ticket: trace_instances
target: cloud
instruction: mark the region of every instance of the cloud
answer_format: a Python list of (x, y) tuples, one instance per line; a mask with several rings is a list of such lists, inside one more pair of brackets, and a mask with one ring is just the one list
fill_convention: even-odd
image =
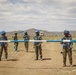
[(31, 28), (36, 28), (43, 29), (51, 31), (56, 31), (54, 30), (58, 31), (65, 30), (63, 29), (75, 30), (76, 20), (76, 0), (68, 0), (70, 1), (62, 0), (0, 0), (0, 30), (4, 30), (3, 29), (8, 31), (9, 30), (18, 30), (22, 29), (20, 30), (26, 29), (24, 30)]

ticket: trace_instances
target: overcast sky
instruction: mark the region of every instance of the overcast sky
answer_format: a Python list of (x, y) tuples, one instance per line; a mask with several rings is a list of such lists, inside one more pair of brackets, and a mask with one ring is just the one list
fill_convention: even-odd
[(76, 30), (76, 0), (0, 0), (0, 31), (4, 30), (7, 31), (22, 30), (26, 30), (32, 28), (41, 29), (49, 31), (62, 31), (66, 29), (69, 30)]

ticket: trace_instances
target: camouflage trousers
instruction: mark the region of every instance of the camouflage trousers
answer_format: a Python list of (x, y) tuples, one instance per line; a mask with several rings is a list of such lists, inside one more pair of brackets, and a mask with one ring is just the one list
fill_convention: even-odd
[(37, 61), (40, 53), (40, 59), (42, 59), (42, 50), (41, 45), (39, 46), (35, 46), (36, 57)]
[(25, 42), (24, 45), (27, 52), (28, 52), (29, 43), (27, 42)]
[(14, 43), (14, 48), (16, 52), (18, 49), (18, 43)]
[(4, 45), (0, 47), (0, 61), (2, 56), (3, 51), (4, 49), (5, 55), (6, 60), (8, 56), (7, 47)]
[(68, 57), (69, 59), (70, 65), (72, 65), (72, 50), (70, 49), (63, 49), (63, 64), (66, 65), (66, 61), (67, 55), (68, 53)]

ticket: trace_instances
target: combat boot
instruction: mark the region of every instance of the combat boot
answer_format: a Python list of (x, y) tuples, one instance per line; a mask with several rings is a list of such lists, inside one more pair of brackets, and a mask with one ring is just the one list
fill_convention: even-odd
[(38, 60), (38, 58), (37, 56), (35, 60)]
[(63, 67), (66, 67), (66, 64), (64, 64)]
[(41, 55), (40, 58), (41, 62), (43, 60)]
[(70, 63), (70, 67), (73, 67), (72, 63)]
[(28, 49), (26, 49), (26, 52), (28, 52)]
[(1, 54), (0, 56), (0, 62), (1, 60)]
[(63, 67), (66, 67), (66, 63), (64, 61)]
[(8, 56), (5, 56), (5, 57), (7, 61)]
[(1, 62), (1, 57), (0, 60)]

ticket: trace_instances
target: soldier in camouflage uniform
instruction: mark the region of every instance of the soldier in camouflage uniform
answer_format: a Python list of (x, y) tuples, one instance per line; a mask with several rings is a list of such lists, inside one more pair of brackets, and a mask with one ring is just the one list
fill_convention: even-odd
[[(38, 60), (39, 54), (40, 52), (40, 58), (42, 61), (42, 49), (41, 44), (43, 43), (39, 42), (34, 42), (34, 46), (36, 54), (36, 60)], [(36, 32), (36, 37), (35, 35), (34, 40), (42, 40), (42, 37), (38, 34), (40, 33), (39, 30), (34, 31)]]
[[(30, 38), (27, 32), (25, 32), (24, 37), (23, 36), (24, 40), (29, 40)], [(28, 52), (29, 44), (29, 42), (24, 42), (24, 47), (25, 45), (26, 52)]]
[[(5, 55), (6, 60), (8, 57), (7, 47), (9, 45), (5, 42), (1, 42), (0, 45), (1, 46), (0, 51), (0, 62), (1, 60), (1, 59), (3, 51), (4, 49)], [(4, 31), (1, 32), (2, 38), (1, 36), (0, 40), (8, 40), (6, 34), (6, 32)]]
[[(67, 54), (68, 54), (70, 65), (71, 67), (72, 65), (72, 47), (73, 43), (69, 42), (63, 42), (61, 43), (63, 47), (63, 65), (65, 68), (66, 64), (66, 60)], [(72, 40), (72, 36), (71, 38), (70, 33), (68, 30), (65, 30), (64, 33), (65, 36), (61, 39), (64, 40)]]
[[(18, 49), (18, 42), (14, 42), (14, 50), (17, 51)], [(13, 33), (15, 34), (14, 39), (14, 40), (18, 40), (18, 38), (17, 33)]]

